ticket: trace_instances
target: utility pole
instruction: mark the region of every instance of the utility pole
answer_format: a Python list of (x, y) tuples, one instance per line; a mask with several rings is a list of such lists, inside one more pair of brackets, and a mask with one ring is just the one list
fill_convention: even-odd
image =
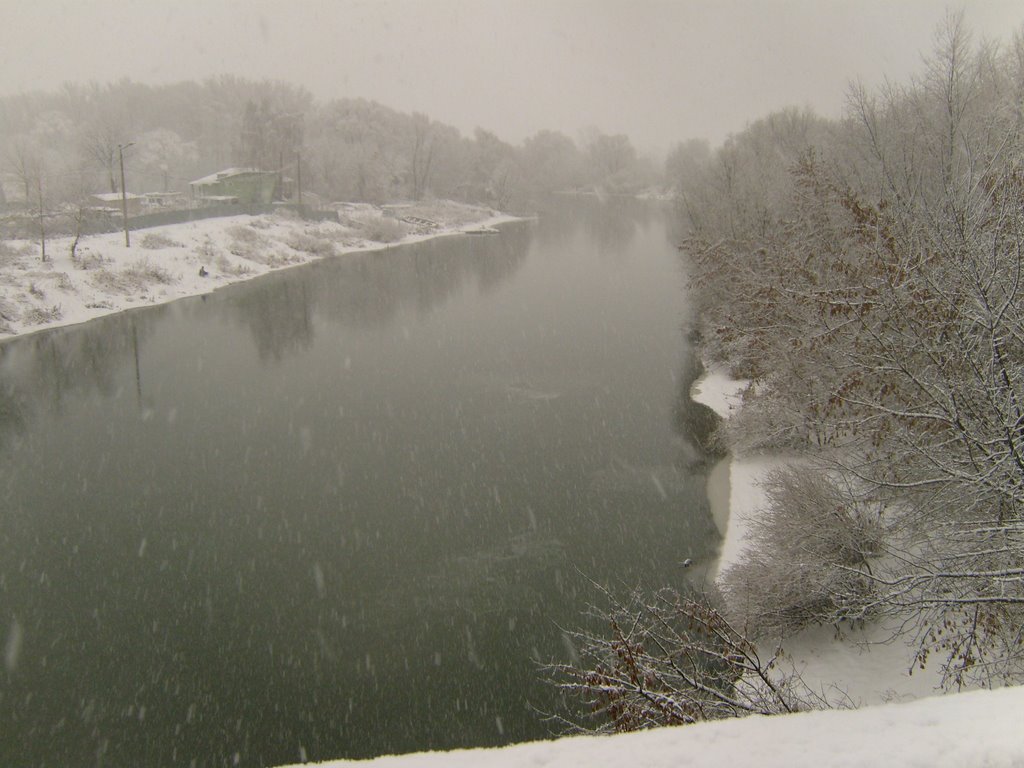
[(134, 142), (123, 145), (118, 145), (120, 169), (122, 206), (123, 222), (126, 248), (130, 248), (130, 241), (127, 208), (123, 154), (124, 149), (133, 146)]
[(42, 171), (40, 170), (36, 180), (37, 182), (37, 188), (39, 219), (39, 223), (41, 250), (41, 261), (46, 263), (46, 237), (44, 213), (42, 189)]
[(296, 152), (297, 198), (300, 217), (302, 214), (302, 188), (301, 165), (301, 152)]

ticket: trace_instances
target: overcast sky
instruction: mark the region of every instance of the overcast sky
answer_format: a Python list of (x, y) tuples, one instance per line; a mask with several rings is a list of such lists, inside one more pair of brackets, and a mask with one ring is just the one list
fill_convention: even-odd
[[(319, 98), (366, 97), (403, 111), (422, 111), (467, 133), (479, 125), (514, 143), (542, 128), (559, 129), (576, 138), (586, 127), (630, 135), (640, 149), (663, 148), (688, 137), (707, 137), (715, 144), (767, 111), (786, 105), (810, 105), (825, 115), (839, 115), (847, 82), (857, 77), (872, 85), (887, 77), (901, 82), (916, 71), (948, 4), (933, 0), (173, 0), (0, 0), (0, 94), (55, 87), (66, 81), (111, 81), (125, 77), (152, 84), (230, 73), (257, 79), (272, 78), (303, 85)], [(1024, 24), (1022, 0), (968, 0), (963, 6), (975, 35), (1005, 42)]]

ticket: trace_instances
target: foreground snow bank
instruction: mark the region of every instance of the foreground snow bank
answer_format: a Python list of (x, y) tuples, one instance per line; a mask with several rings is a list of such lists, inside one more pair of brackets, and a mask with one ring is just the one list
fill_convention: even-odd
[(415, 205), (391, 206), (389, 212), (368, 204), (341, 209), (338, 221), (311, 222), (280, 214), (215, 218), (132, 231), (130, 248), (125, 246), (123, 232), (82, 237), (77, 244), (76, 258), (71, 258), (71, 236), (46, 240), (47, 261), (41, 261), (38, 242), (12, 240), (0, 241), (0, 339), (49, 327), (72, 324), (119, 311), (211, 292), (220, 286), (256, 277), (271, 271), (345, 253), (378, 249), (491, 226), (517, 217), (500, 215), (490, 209), (444, 201)]
[(1020, 715), (1024, 710), (1024, 687), (979, 691), (856, 710), (810, 712), (769, 718), (754, 717), (605, 737), (575, 737), (500, 748), (414, 754), (363, 761), (331, 761), (320, 766), (364, 766), (368, 768), (521, 768), (550, 767), (627, 768), (683, 768), (687, 766), (754, 766), (765, 768), (876, 766), (926, 766), (930, 768), (962, 768), (972, 766), (999, 768), (1024, 765), (1024, 734), (1020, 729)]

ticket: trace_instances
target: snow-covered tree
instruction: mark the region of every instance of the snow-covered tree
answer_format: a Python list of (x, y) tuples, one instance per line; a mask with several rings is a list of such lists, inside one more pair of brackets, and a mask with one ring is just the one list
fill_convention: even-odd
[(197, 165), (199, 154), (195, 142), (186, 141), (174, 131), (164, 128), (158, 128), (141, 134), (136, 141), (132, 159), (133, 175), (144, 180), (144, 184), (150, 189), (158, 188), (166, 192), (172, 188), (181, 186), (181, 180), (198, 172)]
[[(904, 87), (890, 86), (876, 94), (853, 88), (849, 120), (816, 133), (821, 139), (808, 148), (801, 120), (786, 120), (783, 133), (762, 122), (730, 141), (719, 154), (721, 195), (719, 207), (702, 218), (691, 242), (698, 282), (714, 300), (703, 304), (708, 353), (724, 358), (755, 379), (753, 395), (725, 433), (734, 446), (753, 448), (766, 445), (815, 450), (845, 491), (833, 507), (884, 509), (875, 557), (858, 564), (820, 550), (829, 578), (803, 580), (824, 601), (807, 618), (891, 613), (919, 631), (920, 660), (938, 655), (950, 684), (1020, 679), (1024, 647), (1019, 631), (1024, 603), (1024, 554), (1021, 513), (1024, 508), (1024, 303), (1021, 256), (1024, 251), (1024, 201), (1020, 37), (1007, 52), (971, 44), (961, 17), (951, 16), (940, 29), (923, 77)], [(769, 556), (749, 558), (742, 575), (769, 626), (773, 610), (799, 604), (779, 580), (779, 566)], [(794, 487), (772, 496), (766, 539), (785, 549), (783, 527), (814, 489)], [(834, 530), (849, 518), (824, 505), (813, 518), (822, 530)], [(749, 161), (738, 150), (753, 147)]]

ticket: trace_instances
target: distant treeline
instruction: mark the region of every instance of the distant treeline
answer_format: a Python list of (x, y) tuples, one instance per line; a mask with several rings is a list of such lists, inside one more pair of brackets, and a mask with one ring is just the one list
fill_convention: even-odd
[(649, 161), (639, 158), (628, 137), (594, 132), (577, 142), (558, 132), (543, 130), (516, 146), (479, 127), (471, 138), (421, 113), (404, 113), (365, 99), (338, 99), (319, 103), (306, 89), (285, 83), (224, 76), (202, 81), (153, 86), (125, 80), (110, 84), (66, 84), (55, 92), (21, 94), (0, 99), (0, 204), (19, 202), (40, 208), (78, 200), (91, 193), (120, 191), (119, 147), (133, 144), (124, 151), (126, 186), (131, 192), (186, 191), (188, 182), (231, 166), (280, 171), (295, 182), (301, 181), (303, 190), (327, 199), (378, 202), (435, 196), (490, 204), (505, 209), (527, 205), (536, 194), (550, 190), (600, 188), (613, 192), (636, 192), (656, 182), (660, 176)]

